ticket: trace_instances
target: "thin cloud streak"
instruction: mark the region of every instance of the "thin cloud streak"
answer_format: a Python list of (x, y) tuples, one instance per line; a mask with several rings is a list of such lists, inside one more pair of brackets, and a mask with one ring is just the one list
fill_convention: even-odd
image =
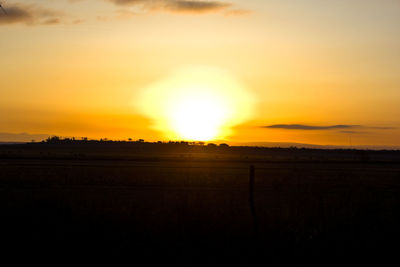
[(253, 11), (248, 9), (234, 9), (230, 10), (227, 10), (224, 15), (227, 16), (243, 16), (248, 15), (252, 13), (253, 13)]
[(314, 125), (294, 124), (273, 124), (275, 125), (262, 126), (258, 128), (274, 129), (295, 130), (303, 130), (307, 131), (318, 130), (344, 130), (340, 132), (347, 133), (355, 133), (357, 132), (351, 130), (355, 129), (362, 129), (383, 130), (393, 130), (397, 128), (393, 127), (380, 127), (372, 126), (352, 125), (340, 124), (336, 125), (318, 126)]
[(362, 126), (358, 125), (337, 125), (321, 126), (317, 126), (298, 124), (274, 124), (276, 125), (262, 126), (260, 127), (263, 128), (277, 129), (296, 130), (328, 130), (341, 129), (345, 129), (358, 128)]
[[(151, 11), (158, 10), (170, 12), (175, 13), (185, 13), (202, 14), (215, 12), (226, 11), (226, 13), (236, 11), (228, 9), (234, 5), (232, 3), (226, 2), (217, 1), (189, 0), (108, 0), (116, 5), (123, 6), (140, 6), (146, 11)], [(239, 13), (243, 14), (246, 12), (241, 12)]]
[(232, 4), (228, 3), (221, 2), (215, 1), (210, 2), (206, 1), (167, 1), (169, 2), (166, 7), (169, 10), (175, 12), (199, 13), (206, 13), (211, 12), (218, 11), (222, 9), (225, 9), (232, 6)]
[(0, 14), (0, 25), (16, 24), (20, 23), (28, 25), (43, 24), (47, 25), (56, 24), (60, 24), (60, 13), (56, 11), (49, 9), (44, 8), (36, 5), (25, 5), (17, 3), (13, 5), (5, 7), (6, 14)]

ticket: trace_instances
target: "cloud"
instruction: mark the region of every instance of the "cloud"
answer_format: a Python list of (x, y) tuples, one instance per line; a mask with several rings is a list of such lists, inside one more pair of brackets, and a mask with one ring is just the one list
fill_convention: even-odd
[[(159, 11), (186, 14), (205, 14), (219, 12), (226, 16), (240, 16), (250, 14), (251, 10), (236, 8), (232, 3), (218, 0), (106, 0), (121, 8), (118, 11), (122, 17), (130, 17), (133, 15), (148, 13), (154, 11)], [(0, 26), (14, 24), (37, 25), (53, 25), (62, 23), (79, 24), (85, 20), (72, 17), (56, 10), (45, 8), (36, 4), (15, 3), (3, 6), (7, 13), (0, 12)], [(67, 0), (71, 3), (78, 3), (85, 0)]]
[(72, 21), (72, 24), (80, 24), (86, 21), (83, 19), (76, 19)]
[(228, 2), (215, 1), (195, 0), (108, 0), (119, 6), (137, 6), (142, 8), (143, 10), (148, 11), (159, 10), (176, 13), (191, 13), (200, 14), (216, 12), (224, 11), (228, 12), (239, 13), (238, 10), (230, 10), (228, 9), (234, 5)]
[(1, 13), (0, 18), (0, 25), (3, 24), (9, 24), (22, 22), (24, 23), (31, 24), (33, 21), (33, 16), (30, 11), (17, 5), (13, 5), (15, 6), (8, 7), (6, 12), (8, 12), (5, 14)]
[(393, 130), (397, 128), (393, 127), (379, 127), (373, 126), (351, 125), (345, 125), (341, 124), (337, 125), (317, 126), (313, 125), (295, 124), (273, 124), (275, 125), (261, 126), (260, 128), (276, 129), (295, 130), (343, 130), (342, 133), (362, 133), (358, 131), (351, 131), (354, 129), (358, 129), (356, 130), (362, 129), (383, 130)]
[(228, 8), (228, 7), (232, 6), (232, 4), (223, 2), (213, 1), (207, 2), (209, 1), (185, 1), (179, 0), (181, 1), (168, 1), (167, 7), (170, 11), (177, 12), (198, 13), (205, 13), (217, 11)]
[(4, 25), (22, 23), (27, 25), (42, 24), (48, 25), (60, 23), (60, 18), (61, 14), (59, 12), (49, 9), (48, 9), (35, 5), (14, 4), (6, 7), (3, 6), (6, 11), (6, 14), (0, 14), (0, 25)]
[(228, 10), (225, 12), (225, 16), (241, 16), (248, 15), (252, 13), (252, 11), (247, 9), (231, 9), (233, 10)]
[(56, 18), (52, 18), (52, 19), (45, 20), (43, 23), (43, 24), (50, 25), (54, 24), (58, 24), (60, 23), (60, 19)]
[(151, 2), (150, 1), (142, 0), (111, 0), (109, 1), (113, 2), (118, 5), (131, 5), (139, 3), (147, 2)]
[(325, 130), (344, 129), (358, 128), (361, 126), (359, 125), (337, 125), (321, 126), (317, 126), (298, 124), (274, 124), (276, 125), (262, 126), (260, 127), (263, 128), (279, 129), (294, 130)]

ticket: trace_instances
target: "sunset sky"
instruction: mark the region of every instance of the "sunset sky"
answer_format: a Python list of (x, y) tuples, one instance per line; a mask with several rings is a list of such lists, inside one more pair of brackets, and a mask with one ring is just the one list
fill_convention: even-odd
[[(197, 138), (216, 139), (231, 142), (292, 142), (327, 145), (373, 145), (400, 146), (400, 0), (245, 0), (210, 1), (164, 0), (2, 0), (6, 14), (0, 10), (0, 137), (5, 141), (11, 141), (19, 133), (117, 139), (140, 138), (150, 141), (176, 139), (190, 139), (193, 132), (199, 133), (212, 118), (222, 125), (219, 134), (214, 134), (212, 129)], [(191, 127), (185, 122), (190, 118), (173, 116), (177, 113), (191, 116)], [(203, 100), (196, 90), (208, 92)], [(191, 109), (202, 110), (193, 116)], [(173, 132), (183, 125), (189, 128)]]

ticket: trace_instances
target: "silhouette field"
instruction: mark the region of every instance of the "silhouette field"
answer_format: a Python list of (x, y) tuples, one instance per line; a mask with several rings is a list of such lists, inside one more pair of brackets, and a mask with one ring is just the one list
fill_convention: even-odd
[(211, 264), (256, 265), (260, 262), (271, 265), (282, 265), (286, 264), (335, 266), (342, 264), (382, 263), (395, 259), (398, 248), (400, 215), (400, 151), (321, 150), (288, 148), (231, 147), (227, 145), (190, 144), (185, 142), (155, 143), (138, 142), (84, 141), (50, 139), (46, 142), (17, 145), (0, 145), (0, 228), (4, 255), (35, 257), (45, 254), (44, 258), (73, 259), (84, 257), (95, 260), (110, 259), (125, 259), (132, 263), (142, 262), (163, 264), (167, 262), (186, 266)]

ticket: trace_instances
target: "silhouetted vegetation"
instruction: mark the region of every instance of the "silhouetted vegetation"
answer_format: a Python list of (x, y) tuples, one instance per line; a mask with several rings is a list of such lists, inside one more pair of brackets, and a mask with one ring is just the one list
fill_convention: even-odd
[(346, 149), (315, 149), (291, 147), (287, 148), (273, 147), (272, 148), (260, 147), (230, 146), (223, 143), (218, 145), (213, 143), (180, 141), (167, 141), (147, 142), (143, 139), (133, 140), (110, 140), (106, 138), (97, 140), (84, 137), (80, 138), (62, 138), (57, 136), (53, 136), (39, 143), (31, 143), (24, 145), (3, 145), (0, 149), (0, 158), (30, 157), (51, 158), (62, 158), (66, 159), (71, 158), (127, 160), (148, 160), (171, 159), (180, 158), (180, 160), (207, 160), (261, 162), (280, 162), (284, 161), (307, 162), (358, 162), (381, 163), (385, 162), (400, 163), (400, 151), (396, 150), (368, 150)]

